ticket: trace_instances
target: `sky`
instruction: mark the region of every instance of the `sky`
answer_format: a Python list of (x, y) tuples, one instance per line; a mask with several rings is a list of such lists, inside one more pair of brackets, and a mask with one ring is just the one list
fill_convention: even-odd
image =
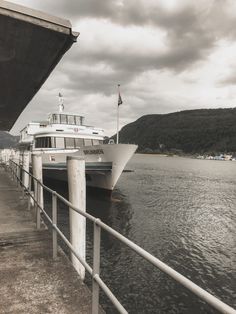
[(116, 116), (118, 97), (116, 84), (120, 84), (121, 95), (123, 103), (120, 107), (120, 128), (146, 114), (161, 114), (184, 110), (204, 108), (231, 108), (236, 106), (236, 0), (74, 0), (14, 0), (12, 2), (43, 11), (70, 20), (72, 24), (72, 29), (80, 33), (78, 40), (65, 55), (37, 94), (23, 112), (11, 131), (12, 134), (17, 134), (29, 121), (45, 119), (48, 113), (57, 111), (58, 105), (58, 92), (62, 94), (64, 98), (65, 110), (85, 116), (86, 124), (103, 128), (106, 135), (110, 136), (116, 132)]

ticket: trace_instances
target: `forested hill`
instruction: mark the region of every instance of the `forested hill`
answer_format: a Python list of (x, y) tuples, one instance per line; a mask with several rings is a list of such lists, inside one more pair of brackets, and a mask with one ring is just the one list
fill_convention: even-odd
[(2, 131), (0, 131), (0, 149), (5, 148), (16, 147), (17, 144), (19, 140), (19, 137), (17, 136), (13, 136), (6, 132)]
[(204, 109), (183, 111), (167, 114), (155, 114), (143, 116), (134, 122), (129, 124), (122, 128), (119, 135), (121, 143), (134, 143), (139, 145), (139, 152), (178, 152), (178, 150), (188, 153), (236, 152), (236, 108), (231, 109)]

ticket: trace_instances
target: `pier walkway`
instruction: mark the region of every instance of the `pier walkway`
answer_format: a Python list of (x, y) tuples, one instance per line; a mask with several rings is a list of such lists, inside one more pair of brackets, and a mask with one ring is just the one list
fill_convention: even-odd
[(37, 231), (33, 221), (32, 212), (27, 210), (27, 202), (24, 200), (20, 200), (21, 194), (17, 189), (15, 182), (13, 183), (3, 168), (0, 167), (0, 293), (1, 297), (0, 302), (0, 314), (31, 313), (59, 313), (63, 314), (76, 313), (91, 313), (91, 293), (79, 278), (66, 256), (61, 252), (59, 252), (57, 261), (53, 261), (52, 256), (52, 243), (50, 233), (46, 230)]

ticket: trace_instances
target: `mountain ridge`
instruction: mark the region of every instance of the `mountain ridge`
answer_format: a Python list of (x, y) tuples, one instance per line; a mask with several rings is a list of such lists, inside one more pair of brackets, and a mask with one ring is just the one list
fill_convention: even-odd
[(10, 134), (9, 133), (4, 131), (0, 131), (0, 149), (6, 148), (10, 148), (14, 147), (13, 148), (17, 146), (19, 140), (19, 136), (14, 136)]
[[(187, 110), (164, 114), (153, 114), (145, 115), (133, 122), (123, 127), (119, 133), (120, 143), (133, 143), (139, 145), (138, 152), (172, 152), (194, 153), (219, 152), (236, 152), (236, 108), (222, 108), (218, 109), (203, 109)], [(113, 138), (117, 137), (114, 134)]]

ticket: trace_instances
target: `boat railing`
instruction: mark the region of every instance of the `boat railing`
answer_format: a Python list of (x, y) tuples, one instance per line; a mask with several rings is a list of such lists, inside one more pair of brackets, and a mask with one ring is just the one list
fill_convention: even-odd
[[(46, 186), (29, 172), (24, 169), (14, 161), (10, 160), (8, 165), (6, 165), (6, 170), (10, 172), (12, 179), (16, 179), (17, 185), (22, 189), (22, 197), (27, 196), (28, 198), (28, 208), (30, 208), (32, 201), (36, 210), (36, 227), (40, 229), (41, 214), (44, 216), (50, 225), (52, 230), (52, 255), (53, 259), (57, 259), (58, 249), (58, 241), (57, 236), (59, 236), (67, 246), (72, 254), (74, 255), (85, 268), (92, 278), (92, 313), (97, 314), (99, 311), (99, 289), (101, 288), (106, 295), (120, 313), (128, 313), (126, 310), (100, 276), (100, 258), (101, 236), (101, 230), (104, 230), (113, 236), (154, 266), (163, 272), (221, 313), (236, 314), (236, 310), (231, 307), (203, 289), (181, 274), (148, 252), (97, 218), (81, 210), (55, 191)], [(94, 230), (93, 249), (93, 267), (90, 266), (78, 253), (63, 233), (59, 228), (57, 222), (57, 214), (58, 208), (57, 203), (59, 200), (76, 212), (92, 222)], [(51, 218), (40, 203), (40, 187), (50, 193), (52, 198), (52, 213)], [(23, 173), (29, 175), (29, 187), (24, 186), (22, 176)], [(31, 192), (32, 182), (34, 182), (34, 186), (35, 193)]]

